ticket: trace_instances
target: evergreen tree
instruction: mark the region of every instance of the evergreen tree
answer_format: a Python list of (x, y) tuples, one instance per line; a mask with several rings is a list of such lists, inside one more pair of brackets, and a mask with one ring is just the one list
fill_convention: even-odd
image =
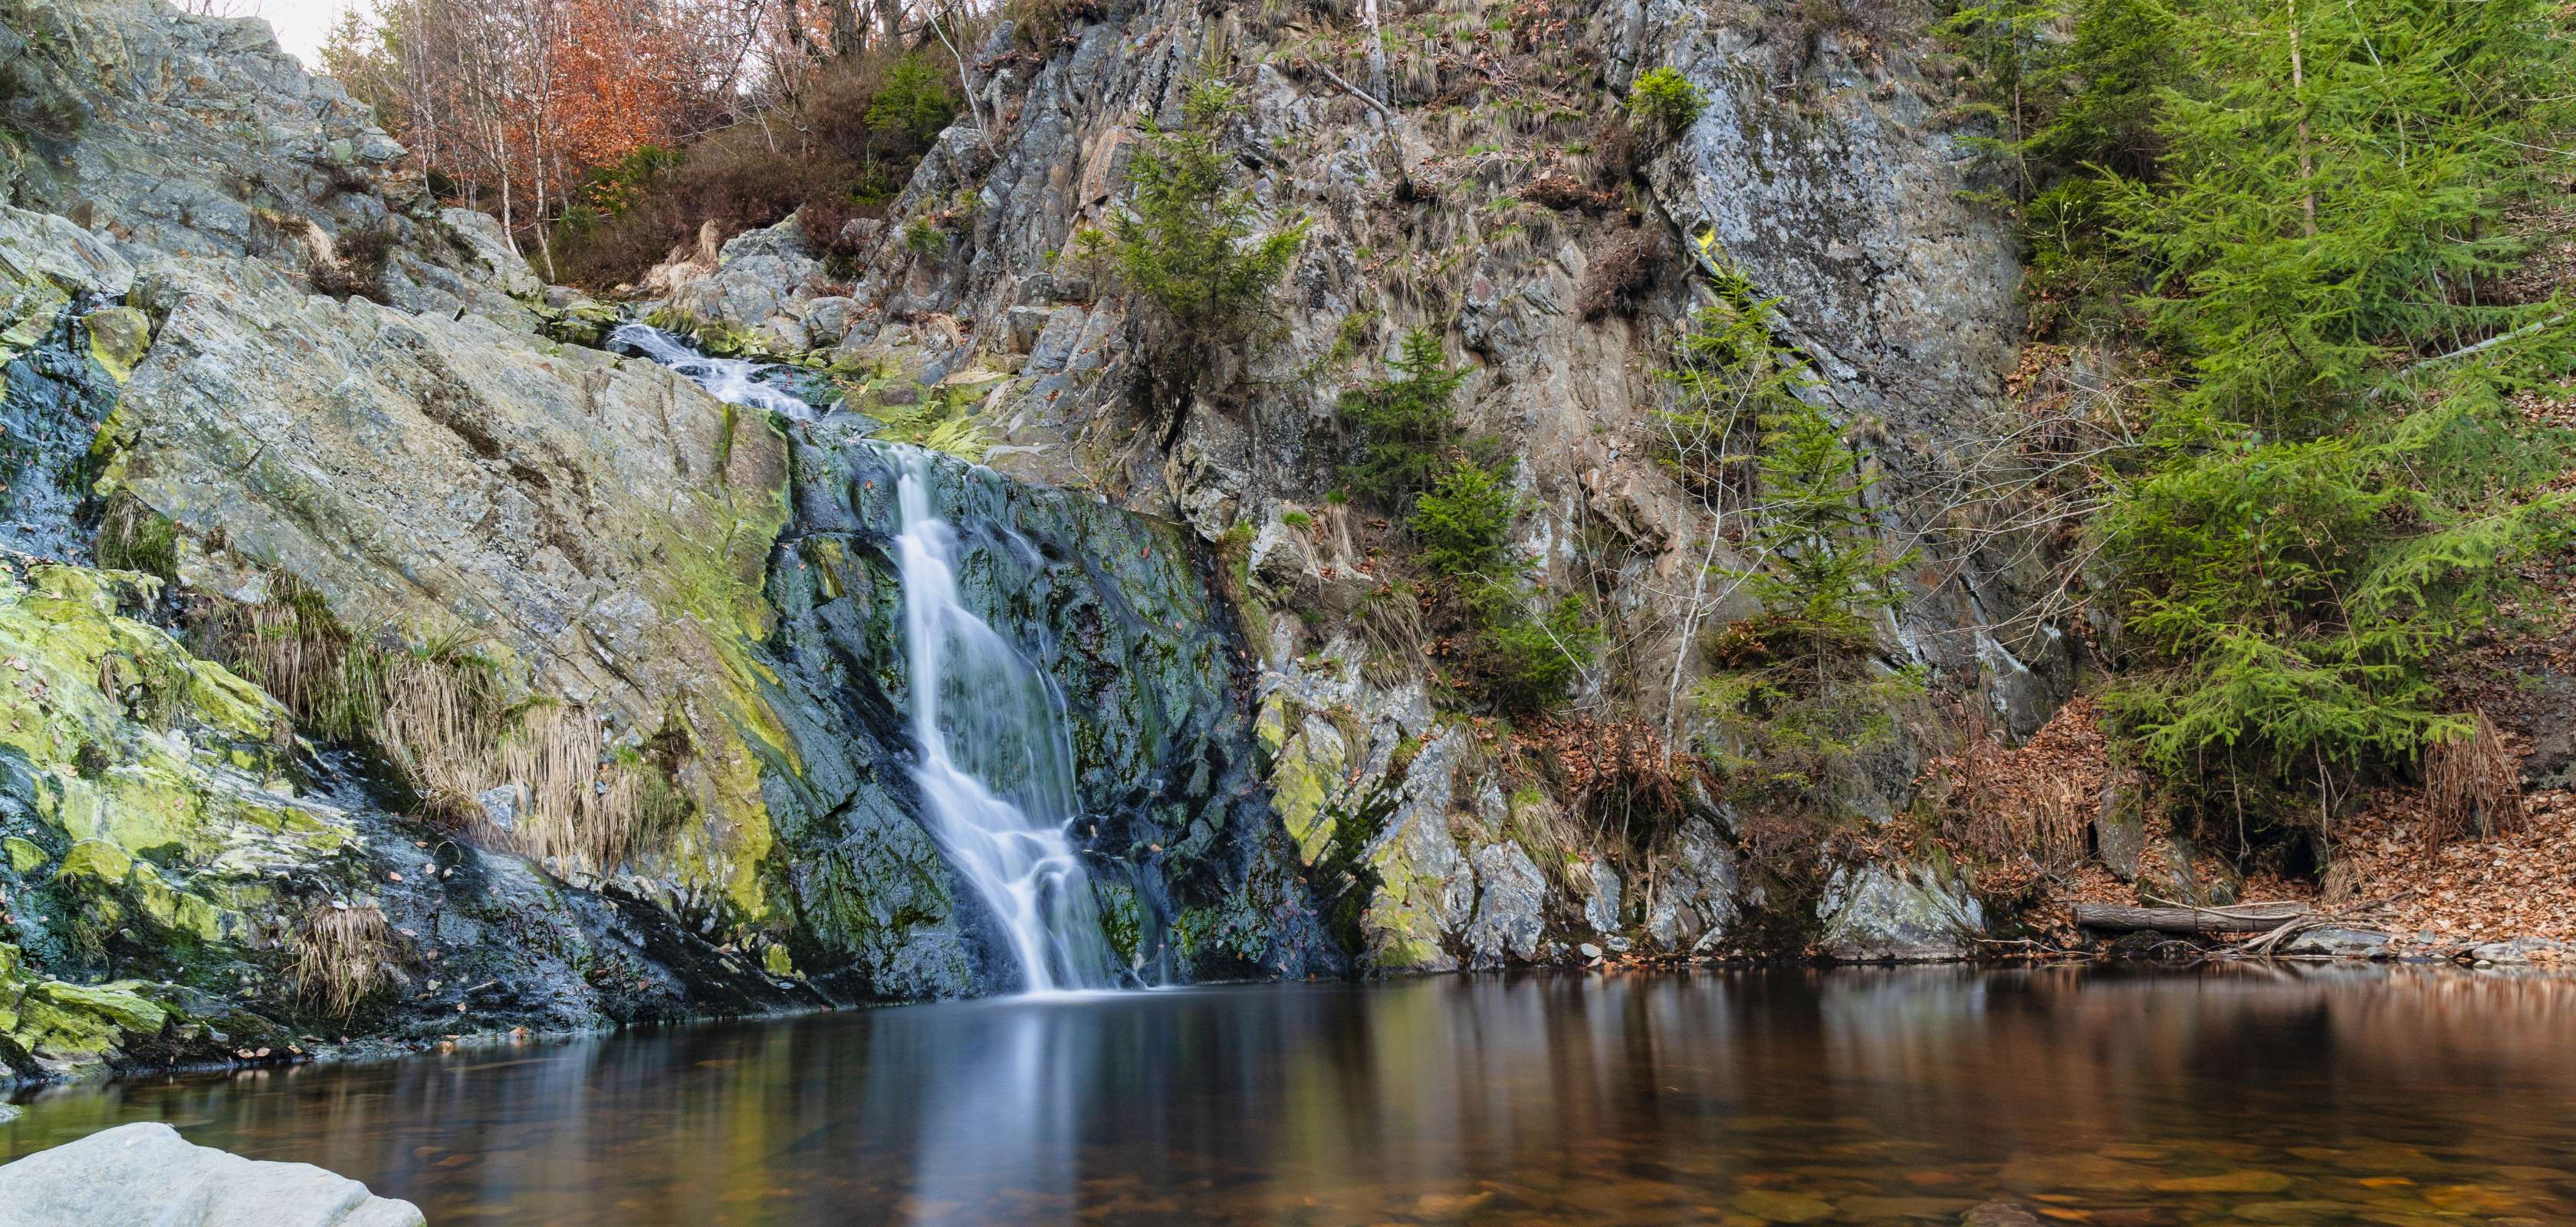
[(1214, 79), (1201, 79), (1187, 86), (1181, 127), (1166, 130), (1149, 121), (1128, 173), (1134, 192), (1129, 208), (1116, 217), (1103, 244), (1113, 273), (1143, 306), (1146, 390), (1169, 414), (1165, 445), (1176, 442), (1192, 398), (1212, 372), (1230, 369), (1266, 317), (1266, 297), (1294, 258), (1308, 227), (1302, 219), (1267, 235), (1259, 235), (1260, 209), (1250, 192), (1233, 185), (1232, 160), (1222, 149), (1222, 127), (1239, 108), (1232, 88)]
[(2114, 203), (2116, 233), (2150, 262), (2158, 286), (2149, 310), (2163, 337), (2190, 357), (2197, 378), (2187, 397), (2194, 406), (2279, 433), (2315, 432), (2391, 353), (2390, 343), (2439, 345), (2528, 319), (2530, 311), (2480, 303), (2477, 287), (2516, 264), (2518, 242), (2495, 224), (2505, 206), (2534, 187), (2532, 101), (2564, 90), (2567, 53), (2549, 26), (2546, 0), (2203, 0), (2180, 11), (2192, 88), (2167, 90), (2157, 130), (2165, 145), (2163, 181), (2128, 184)]
[(2180, 55), (2169, 10), (2155, 0), (2074, 0), (2072, 37), (2055, 65), (2046, 118), (2027, 137), (2026, 152), (2031, 161), (2064, 171), (2087, 167), (2134, 181), (2153, 178), (2162, 141), (2156, 130), (2160, 95), (2180, 81)]
[(1343, 482), (1351, 493), (1401, 511), (1432, 484), (1444, 455), (1457, 443), (1460, 432), (1451, 401), (1467, 374), (1466, 367), (1449, 368), (1438, 336), (1426, 329), (1414, 329), (1406, 335), (1391, 378), (1372, 382), (1342, 395), (1340, 413), (1358, 435), (1355, 460), (1343, 469)]
[(1752, 559), (1725, 573), (1762, 604), (1761, 616), (1723, 629), (1706, 648), (1724, 667), (1703, 684), (1700, 701), (1737, 743), (1714, 755), (1758, 797), (1794, 799), (1809, 810), (1829, 808), (1831, 779), (1852, 757), (1892, 732), (1894, 705), (1921, 685), (1912, 671), (1886, 671), (1870, 658), (1878, 620), (1903, 604), (1902, 572), (1914, 561), (1886, 550), (1867, 500), (1878, 479), (1827, 412), (1801, 395), (1816, 382), (1802, 357), (1777, 339), (1771, 323), (1777, 300), (1756, 300), (1742, 274), (1721, 263), (1714, 281), (1718, 298), (1677, 346), (1682, 366), (1673, 374), (1693, 403), (1748, 405), (1759, 422), (1758, 454), (1753, 460), (1758, 496), (1742, 540)]
[(2030, 134), (2045, 104), (2059, 50), (2048, 35), (2061, 17), (2057, 0), (1976, 0), (1966, 3), (1934, 27), (1934, 33), (1960, 51), (1976, 74), (1975, 100), (1962, 108), (1963, 115), (1987, 121), (1997, 134), (1962, 137), (1972, 149), (2015, 165), (2020, 190), (2026, 193), (2032, 182), (2024, 157)]
[(2481, 288), (2520, 254), (2501, 216), (2536, 187), (2530, 153), (2553, 132), (2568, 59), (2543, 0), (2203, 0), (2176, 10), (2186, 83), (2161, 94), (2159, 180), (2116, 183), (2113, 239), (2155, 279), (2149, 309), (2160, 341), (2189, 361), (2188, 377), (2157, 418), (2099, 526), (2132, 659), (2107, 703), (2145, 760), (2173, 781), (2243, 793), (2247, 785), (2333, 789), (2337, 778), (2408, 763), (2425, 742), (2458, 731), (2430, 673), (2438, 652), (2490, 622), (2519, 562), (2554, 539), (2566, 501), (2535, 489), (2560, 454), (2524, 439), (2500, 392), (2529, 373), (2520, 345), (2499, 346), (2467, 362), (2426, 361), (2481, 337), (2515, 336), (2559, 306), (2494, 304)]

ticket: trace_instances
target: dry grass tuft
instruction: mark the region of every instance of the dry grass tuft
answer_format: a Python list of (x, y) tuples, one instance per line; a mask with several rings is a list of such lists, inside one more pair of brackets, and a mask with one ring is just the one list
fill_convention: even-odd
[(1600, 836), (1617, 827), (1622, 848), (1641, 836), (1649, 843), (1672, 830), (1686, 810), (1696, 760), (1676, 753), (1652, 726), (1638, 720), (1596, 720), (1585, 718), (1554, 725), (1523, 739), (1523, 748), (1534, 752), (1560, 793)]
[(1630, 315), (1652, 286), (1669, 255), (1660, 227), (1642, 226), (1622, 233), (1591, 260), (1582, 277), (1576, 304), (1580, 319), (1596, 320), (1610, 314)]
[(2023, 746), (2008, 749), (1993, 737), (1976, 732), (1961, 750), (1940, 760), (1934, 769), (1948, 780), (1949, 790), (1941, 812), (1940, 834), (1949, 842), (1997, 865), (2026, 860), (2045, 873), (2064, 873), (2087, 856), (2089, 828), (2108, 773), (2107, 748), (2090, 698), (2073, 699)]
[(2473, 835), (2480, 840), (2511, 833), (2524, 817), (2518, 760), (2495, 725), (2480, 711), (2471, 713), (2471, 729), (2466, 735), (2437, 741), (2426, 747), (2423, 764), (2426, 798), (2430, 818), (2426, 831), (2429, 850), (2437, 854), (2445, 842)]
[[(207, 651), (270, 690), (312, 734), (366, 746), (376, 752), (417, 799), (423, 815), (485, 843), (597, 873), (611, 872), (632, 858), (686, 806), (650, 763), (623, 760), (606, 745), (598, 719), (586, 709), (543, 701), (514, 701), (497, 668), (460, 641), (439, 641), (411, 649), (392, 649), (350, 633), (333, 621), (317, 595), (287, 581), (275, 601), (223, 611), (212, 620)], [(479, 798), (497, 788), (516, 795), (512, 817), (495, 821)]]
[(297, 957), (292, 970), (299, 998), (345, 1021), (365, 999), (390, 978), (388, 958), (391, 929), (378, 906), (322, 902), (307, 911), (296, 937)]

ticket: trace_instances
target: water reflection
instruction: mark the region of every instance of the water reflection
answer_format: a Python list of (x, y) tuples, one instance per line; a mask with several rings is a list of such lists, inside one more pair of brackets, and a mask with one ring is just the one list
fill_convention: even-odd
[(199, 1142), (332, 1167), (423, 1205), (434, 1223), (674, 1224), (1101, 1222), (1152, 1223), (1953, 1221), (1972, 1202), (2002, 1193), (2092, 1224), (2561, 1222), (2576, 1220), (2576, 982), (2379, 969), (2171, 976), (2115, 973), (1925, 971), (1443, 979), (1377, 986), (1284, 986), (934, 1005), (349, 1066), (46, 1092), (0, 1138), (9, 1156), (129, 1119), (167, 1119)]

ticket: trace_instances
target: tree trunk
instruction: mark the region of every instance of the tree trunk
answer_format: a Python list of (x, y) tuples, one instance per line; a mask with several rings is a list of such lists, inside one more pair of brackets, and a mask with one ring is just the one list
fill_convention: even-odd
[(845, 58), (856, 54), (860, 49), (864, 34), (863, 27), (857, 11), (857, 0), (825, 0), (830, 24), (832, 53), (837, 58)]
[(2317, 233), (2317, 205), (2313, 182), (2314, 172), (2306, 101), (2304, 97), (2304, 71), (2296, 0), (2291, 0), (2289, 7), (2289, 40), (2294, 94), (2298, 114), (2297, 129), (2299, 174), (2302, 187), (2303, 237), (2314, 238)]
[(2265, 932), (2310, 913), (2310, 907), (2302, 902), (2252, 903), (2227, 908), (2147, 907), (2086, 903), (2075, 904), (2075, 920), (2080, 927), (2113, 932), (2147, 931), (2180, 934), (2217, 934)]

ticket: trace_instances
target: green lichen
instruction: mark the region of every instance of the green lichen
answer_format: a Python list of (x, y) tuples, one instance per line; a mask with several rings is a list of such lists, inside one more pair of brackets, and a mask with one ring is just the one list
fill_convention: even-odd
[(126, 382), (150, 345), (150, 320), (141, 312), (131, 307), (113, 306), (83, 316), (92, 359), (119, 385)]
[(1134, 888), (1124, 883), (1096, 879), (1094, 884), (1104, 936), (1122, 965), (1134, 965), (1142, 941), (1143, 911)]

